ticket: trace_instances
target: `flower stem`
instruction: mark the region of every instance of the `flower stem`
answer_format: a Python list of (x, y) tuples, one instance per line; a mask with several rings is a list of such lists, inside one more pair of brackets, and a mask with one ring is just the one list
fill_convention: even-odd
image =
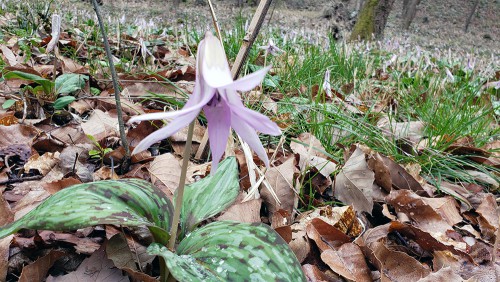
[(183, 154), (183, 160), (180, 178), (176, 196), (174, 213), (171, 227), (169, 243), (168, 244), (168, 248), (173, 251), (175, 250), (175, 246), (178, 228), (179, 223), (185, 184), (188, 165), (191, 152), (192, 140), (195, 122), (193, 121), (189, 125), (186, 143), (185, 148)]
[(122, 146), (124, 147), (125, 151), (125, 156), (121, 165), (121, 169), (122, 173), (128, 172), (130, 163), (130, 151), (126, 137), (122, 110), (120, 98), (120, 93), (116, 71), (114, 65), (112, 58), (112, 55), (104, 26), (100, 12), (100, 9), (97, 0), (92, 0), (93, 7), (97, 17), (103, 39), (103, 42), (110, 70), (115, 94), (115, 98), (118, 120), (119, 129)]

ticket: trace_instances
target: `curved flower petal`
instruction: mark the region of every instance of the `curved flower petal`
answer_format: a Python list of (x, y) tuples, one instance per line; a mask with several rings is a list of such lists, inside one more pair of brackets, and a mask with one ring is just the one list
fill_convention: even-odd
[(215, 93), (215, 89), (207, 87), (203, 89), (199, 89), (192, 94), (182, 109), (177, 111), (163, 112), (145, 114), (132, 117), (127, 123), (132, 123), (140, 121), (148, 120), (169, 119), (175, 118), (181, 115), (188, 114), (192, 112), (196, 112), (199, 113), (202, 107), (206, 105), (213, 97)]
[(237, 93), (230, 91), (230, 93), (226, 92), (221, 95), (220, 96), (227, 102), (232, 113), (256, 130), (262, 133), (276, 136), (281, 135), (281, 131), (277, 125), (273, 122), (266, 116), (262, 114), (252, 110), (246, 108), (237, 94)]
[(223, 47), (219, 41), (211, 32), (207, 32), (199, 47), (198, 62), (199, 71), (201, 71), (201, 76), (206, 84), (214, 88), (218, 88), (232, 83), (233, 81), (225, 53)]
[(170, 136), (189, 124), (193, 120), (196, 118), (200, 110), (196, 111), (193, 111), (178, 117), (172, 121), (164, 127), (156, 131), (149, 135), (138, 144), (133, 150), (132, 155), (143, 151), (149, 148), (153, 144)]
[(227, 90), (242, 91), (249, 91), (253, 89), (261, 83), (267, 73), (272, 67), (273, 66), (268, 66), (250, 74), (243, 77), (229, 84), (220, 87)]
[(269, 160), (266, 153), (264, 148), (257, 134), (253, 128), (248, 125), (242, 120), (237, 116), (232, 113), (231, 118), (231, 126), (250, 147), (265, 164), (269, 168)]
[(211, 174), (214, 174), (217, 169), (220, 160), (225, 150), (226, 144), (229, 136), (230, 130), (231, 118), (230, 114), (230, 110), (225, 102), (222, 102), (215, 106), (205, 106), (203, 109), (209, 125), (208, 127), (208, 131), (212, 156), (212, 167)]

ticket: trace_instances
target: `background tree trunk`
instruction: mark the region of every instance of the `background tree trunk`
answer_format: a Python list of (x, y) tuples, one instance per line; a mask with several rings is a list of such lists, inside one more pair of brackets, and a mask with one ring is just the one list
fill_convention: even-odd
[(385, 28), (389, 14), (391, 10), (395, 0), (366, 0), (354, 26), (353, 30), (350, 37), (350, 41), (361, 40), (371, 40), (374, 34), (375, 39), (379, 39), (383, 37), (383, 32)]
[(180, 1), (181, 0), (173, 0), (173, 5), (175, 8), (179, 7)]
[(476, 11), (479, 4), (480, 0), (476, 0), (474, 3), (474, 5), (471, 10), (466, 20), (466, 22), (464, 28), (464, 32), (467, 32), (473, 16), (475, 12)]
[(416, 14), (417, 10), (417, 5), (419, 5), (421, 0), (404, 0), (403, 15), (403, 29), (408, 30)]

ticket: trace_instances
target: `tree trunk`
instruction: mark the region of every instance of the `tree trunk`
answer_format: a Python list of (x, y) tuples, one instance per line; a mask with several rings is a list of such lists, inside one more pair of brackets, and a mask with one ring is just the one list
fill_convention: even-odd
[(403, 3), (407, 6), (403, 8), (403, 29), (408, 30), (416, 14), (417, 10), (417, 5), (421, 4), (420, 3), (420, 0), (405, 0), (405, 3)]
[(175, 8), (179, 7), (180, 1), (181, 0), (173, 0), (173, 4), (174, 8)]
[(357, 0), (356, 5), (356, 14), (359, 14), (361, 9), (363, 5), (363, 2), (365, 1), (361, 0)]
[(389, 14), (391, 10), (395, 0), (366, 0), (360, 13), (357, 20), (350, 37), (350, 41), (361, 40), (371, 40), (373, 35), (375, 39), (379, 39), (383, 38), (383, 32), (385, 28)]
[(464, 28), (464, 32), (467, 32), (473, 16), (475, 12), (476, 11), (479, 4), (480, 0), (476, 0), (473, 7), (472, 8), (466, 20), (466, 22)]

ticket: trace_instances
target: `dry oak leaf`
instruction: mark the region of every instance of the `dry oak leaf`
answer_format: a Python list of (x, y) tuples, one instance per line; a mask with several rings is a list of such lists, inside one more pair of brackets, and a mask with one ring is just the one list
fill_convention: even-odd
[(441, 236), (449, 230), (453, 230), (452, 226), (446, 222), (440, 214), (431, 206), (424, 201), (424, 198), (409, 190), (393, 190), (386, 198), (387, 203), (393, 206), (397, 212), (404, 213), (413, 221), (415, 226), (435, 236)]
[(426, 267), (414, 258), (402, 252), (390, 250), (385, 243), (386, 239), (384, 238), (379, 241), (370, 244), (367, 246), (371, 249), (376, 260), (377, 261), (371, 262), (376, 265), (380, 271), (382, 281), (416, 281), (430, 274), (430, 269)]
[(34, 263), (29, 264), (24, 267), (21, 274), (19, 278), (19, 282), (42, 281), (44, 280), (49, 270), (53, 265), (55, 261), (67, 254), (61, 251), (51, 250), (49, 254), (37, 259)]
[(271, 194), (268, 189), (262, 189), (261, 194), (262, 198), (269, 211), (271, 218), (273, 213), (274, 213), (281, 209), (285, 210), (291, 217), (287, 219), (289, 223), (293, 214), (293, 209), (297, 201), (297, 196), (293, 188), (293, 177), (296, 170), (295, 165), (295, 159), (292, 157), (284, 161), (281, 165), (268, 169), (265, 176), (274, 192), (276, 193), (277, 197), (281, 202), (281, 204), (276, 201)]
[(58, 152), (53, 153), (47, 152), (42, 155), (43, 156), (38, 155), (34, 155), (30, 157), (26, 164), (24, 166), (24, 170), (27, 172), (31, 170), (31, 169), (38, 170), (41, 175), (47, 175), (52, 169), (59, 161), (59, 157), (60, 153)]
[(247, 194), (241, 191), (234, 203), (221, 214), (216, 220), (230, 220), (249, 223), (261, 222), (260, 211), (262, 203), (262, 199), (254, 199), (244, 202), (242, 202), (246, 195)]
[(87, 122), (82, 123), (81, 127), (86, 135), (90, 135), (94, 137), (98, 141), (103, 139), (107, 137), (115, 136), (119, 136), (118, 129), (118, 124), (117, 119), (110, 116), (109, 113), (96, 109), (92, 114)]
[(309, 238), (315, 241), (319, 249), (323, 252), (327, 250), (332, 249), (336, 250), (345, 243), (348, 243), (352, 240), (347, 235), (331, 225), (322, 220), (318, 218), (313, 218), (306, 227), (306, 231)]
[(480, 216), (477, 218), (481, 232), (485, 239), (489, 240), (495, 237), (496, 230), (499, 228), (499, 217), (497, 211), (498, 206), (494, 195), (489, 193), (484, 193), (480, 205), (476, 209), (476, 211)]
[(124, 276), (121, 270), (115, 267), (112, 261), (106, 257), (105, 249), (106, 243), (105, 243), (88, 258), (85, 259), (75, 271), (65, 275), (55, 277), (49, 276), (46, 281), (49, 282), (63, 282), (86, 281), (115, 282), (122, 282), (129, 281), (128, 277)]
[(321, 253), (321, 259), (335, 272), (347, 279), (358, 282), (370, 282), (372, 281), (370, 269), (369, 269), (365, 260), (365, 257), (359, 246), (352, 243), (345, 243), (338, 248), (338, 250), (329, 249)]
[(369, 169), (365, 158), (365, 154), (361, 148), (357, 147), (356, 148), (347, 161), (340, 172), (336, 177), (335, 182), (335, 197), (348, 205), (352, 205), (357, 212), (361, 212), (364, 211), (371, 214), (373, 207), (372, 186), (375, 179), (374, 172)]
[(448, 282), (452, 281), (455, 282), (459, 282), (463, 281), (462, 277), (455, 273), (453, 271), (450, 267), (444, 267), (446, 268), (442, 268), (437, 271), (432, 273), (426, 277), (421, 279), (417, 281), (420, 282)]
[(305, 275), (308, 282), (333, 282), (342, 281), (340, 280), (341, 278), (339, 277), (333, 277), (333, 275), (328, 275), (327, 273), (320, 270), (318, 268), (316, 265), (306, 264), (302, 265), (302, 269)]

